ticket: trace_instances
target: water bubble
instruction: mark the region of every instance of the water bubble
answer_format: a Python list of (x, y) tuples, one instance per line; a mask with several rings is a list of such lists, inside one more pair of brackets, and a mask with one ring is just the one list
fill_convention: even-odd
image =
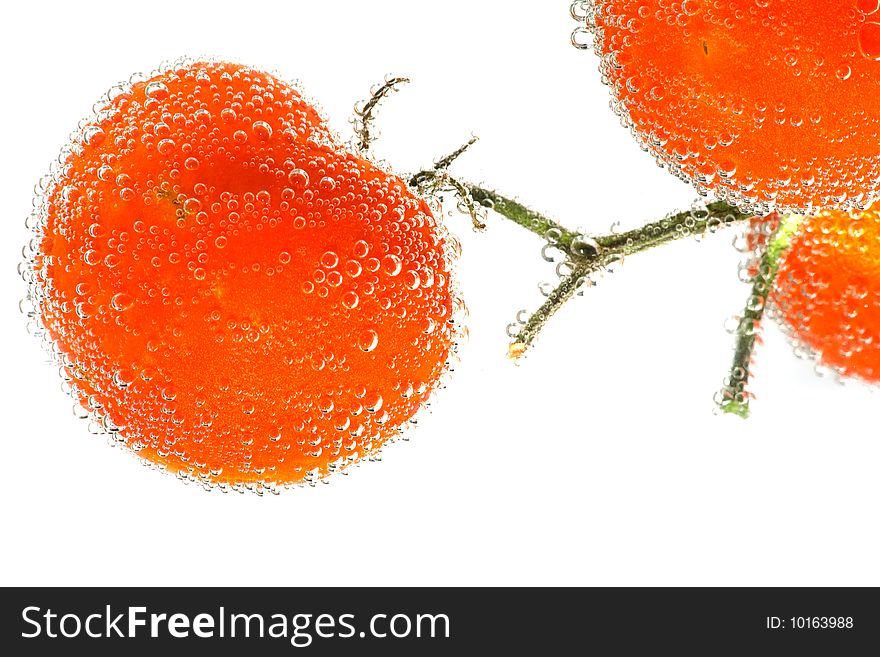
[(867, 58), (873, 60), (880, 60), (880, 23), (874, 22), (868, 22), (861, 25), (858, 38), (862, 55)]
[(269, 140), (272, 135), (273, 131), (270, 125), (263, 121), (257, 121), (253, 123), (253, 131), (258, 140), (265, 141)]
[(83, 130), (83, 141), (87, 146), (95, 147), (101, 144), (104, 140), (106, 136), (105, 132), (100, 126), (92, 125), (88, 125)]
[(363, 259), (368, 255), (369, 251), (369, 244), (363, 240), (359, 240), (354, 244), (353, 253), (356, 258)]
[(402, 270), (402, 263), (399, 257), (392, 254), (390, 254), (383, 257), (381, 263), (382, 268), (388, 275), (393, 277), (398, 275)]
[(342, 299), (342, 303), (345, 307), (349, 309), (353, 309), (357, 307), (359, 303), (359, 296), (354, 291), (349, 291), (344, 293)]
[(571, 241), (570, 250), (573, 255), (581, 257), (595, 257), (599, 252), (600, 248), (595, 239), (584, 235), (580, 235)]
[(367, 412), (371, 413), (375, 413), (382, 409), (384, 401), (382, 396), (378, 392), (371, 391), (366, 394), (364, 398), (364, 407)]
[(408, 270), (404, 275), (404, 283), (407, 288), (411, 290), (415, 290), (419, 288), (421, 284), (421, 280), (419, 275), (417, 271), (412, 270)]
[(134, 304), (134, 298), (130, 295), (126, 293), (116, 293), (111, 300), (111, 307), (117, 311), (124, 311), (130, 309)]
[(362, 265), (358, 261), (354, 260), (348, 260), (345, 265), (345, 271), (347, 275), (353, 278), (356, 278), (360, 276), (362, 272)]
[(288, 182), (298, 188), (304, 188), (308, 186), (310, 180), (309, 175), (306, 171), (297, 168), (292, 170), (288, 175)]
[(360, 349), (365, 352), (371, 352), (375, 350), (378, 345), (379, 339), (378, 333), (372, 329), (363, 329), (358, 335), (357, 341)]
[(75, 187), (71, 185), (67, 185), (62, 188), (61, 195), (62, 199), (68, 202), (72, 202), (79, 198), (80, 194), (79, 190)]
[(145, 93), (148, 98), (153, 98), (158, 100), (162, 100), (168, 97), (169, 91), (166, 85), (160, 81), (153, 81), (148, 83), (145, 89)]
[(130, 369), (122, 369), (115, 372), (113, 378), (113, 383), (118, 387), (123, 389), (129, 387), (136, 379), (136, 375), (134, 371)]

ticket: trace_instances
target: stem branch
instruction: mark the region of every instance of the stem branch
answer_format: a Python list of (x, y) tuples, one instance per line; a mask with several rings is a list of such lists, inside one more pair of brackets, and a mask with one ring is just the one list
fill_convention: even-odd
[(680, 212), (663, 219), (629, 231), (595, 237), (586, 236), (571, 230), (515, 201), (490, 190), (469, 183), (466, 187), (473, 202), (490, 209), (543, 238), (564, 252), (572, 271), (563, 277), (544, 303), (532, 316), (513, 339), (509, 352), (511, 358), (517, 358), (526, 352), (551, 316), (578, 290), (588, 275), (626, 257), (682, 238), (699, 235), (749, 219), (752, 215), (744, 213), (732, 205), (722, 202), (713, 202), (700, 209)]

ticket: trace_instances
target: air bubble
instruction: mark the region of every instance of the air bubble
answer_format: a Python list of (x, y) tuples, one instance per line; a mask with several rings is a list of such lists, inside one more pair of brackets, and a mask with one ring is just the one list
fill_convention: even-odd
[(167, 86), (163, 82), (157, 81), (152, 81), (146, 85), (145, 92), (146, 96), (158, 100), (162, 100), (168, 97), (169, 93)]
[(111, 307), (117, 311), (125, 311), (131, 308), (134, 304), (134, 298), (130, 295), (126, 293), (118, 293), (111, 298)]
[(375, 350), (378, 345), (379, 339), (378, 333), (372, 329), (365, 329), (358, 334), (358, 345), (361, 350), (365, 352), (371, 352)]
[(867, 22), (862, 25), (859, 30), (859, 45), (863, 56), (871, 60), (880, 60), (880, 23), (874, 22)]
[(258, 140), (265, 141), (269, 140), (272, 135), (273, 131), (270, 125), (263, 121), (256, 121), (253, 125), (253, 131)]
[(308, 173), (301, 169), (293, 169), (288, 175), (288, 182), (298, 188), (304, 188), (308, 186), (310, 181)]
[(399, 275), (402, 270), (402, 263), (399, 257), (390, 254), (383, 257), (381, 263), (384, 272), (393, 277)]
[(89, 125), (84, 128), (83, 133), (83, 141), (87, 146), (95, 147), (101, 144), (104, 140), (106, 136), (105, 132), (101, 127), (94, 125)]

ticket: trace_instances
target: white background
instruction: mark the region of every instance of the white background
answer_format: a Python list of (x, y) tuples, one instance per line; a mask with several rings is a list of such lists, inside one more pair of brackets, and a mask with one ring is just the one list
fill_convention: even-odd
[(733, 231), (635, 256), (622, 269), (561, 311), (529, 357), (518, 367), (507, 361), (505, 327), (519, 309), (537, 307), (537, 283), (553, 279), (553, 266), (540, 260), (540, 239), (495, 216), (487, 233), (476, 235), (462, 216), (448, 218), (464, 245), (459, 279), (470, 310), (470, 337), (455, 377), (410, 440), (389, 447), (382, 463), (366, 464), (323, 485), (268, 497), (210, 494), (144, 468), (122, 449), (112, 449), (74, 418), (55, 372), (16, 309), (25, 287), (15, 274), (34, 185), (78, 121), (111, 84), (183, 53), (233, 59), (299, 79), (340, 134), (348, 134), (351, 109), (386, 72), (411, 76), (415, 82), (381, 108), (379, 153), (399, 172), (415, 171), (477, 133), (482, 141), (455, 166), (458, 175), (496, 187), (569, 224), (599, 233), (618, 220), (631, 227), (690, 204), (695, 194), (642, 153), (609, 109), (594, 55), (570, 47), (568, 2), (380, 1), (191, 3), (154, 1), (147, 3), (12, 3), (3, 10), (2, 220), (0, 294), (3, 404), (0, 575), (1, 584), (218, 585), (536, 585), (879, 585), (880, 436), (876, 428), (878, 398), (869, 391), (816, 377), (809, 362), (797, 360), (777, 330), (767, 331), (754, 387), (759, 396), (751, 421), (713, 415), (712, 396), (729, 366), (732, 342), (722, 323), (742, 308), (748, 290), (737, 281)]

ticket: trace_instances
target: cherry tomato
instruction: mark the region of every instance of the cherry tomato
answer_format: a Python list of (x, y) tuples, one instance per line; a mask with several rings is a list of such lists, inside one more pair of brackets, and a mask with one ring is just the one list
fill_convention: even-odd
[(265, 490), (315, 480), (375, 453), (406, 426), (440, 383), (455, 347), (459, 301), (453, 279), (454, 243), (427, 204), (396, 177), (338, 143), (314, 108), (294, 87), (272, 75), (239, 64), (186, 61), (112, 92), (102, 108), (73, 141), (48, 188), (41, 209), (31, 292), (47, 335), (82, 408), (144, 461), (205, 485)]
[(773, 316), (780, 320), (796, 343), (814, 353), (820, 363), (845, 375), (871, 382), (880, 382), (880, 211), (872, 209), (862, 212), (825, 211), (804, 219), (782, 259), (771, 296)]
[(880, 178), (880, 14), (876, 0), (686, 0), (660, 3), (641, 0), (595, 0), (595, 50), (600, 54), (603, 79), (610, 85), (614, 99), (612, 105), (631, 128), (640, 143), (674, 174), (743, 208), (763, 214), (773, 209), (802, 211), (825, 208), (864, 209), (877, 197)]

